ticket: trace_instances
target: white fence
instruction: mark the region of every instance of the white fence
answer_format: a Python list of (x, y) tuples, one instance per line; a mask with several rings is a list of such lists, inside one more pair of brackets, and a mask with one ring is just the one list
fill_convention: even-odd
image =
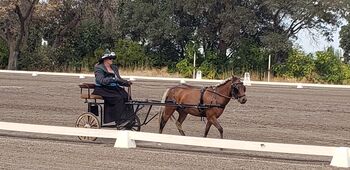
[(332, 147), (322, 146), (304, 145), (284, 144), (261, 142), (244, 141), (223, 139), (219, 139), (195, 137), (178, 136), (174, 135), (159, 134), (140, 132), (98, 129), (66, 127), (55, 126), (37, 125), (4, 122), (0, 122), (0, 130), (39, 133), (60, 135), (79, 136), (84, 136), (106, 138), (112, 138), (116, 139), (115, 147), (122, 148), (135, 148), (136, 146), (135, 140), (144, 141), (164, 143), (197, 146), (227, 149), (246, 150), (253, 151), (274, 152), (279, 153), (300, 154), (324, 156), (332, 156), (331, 165), (339, 167), (350, 167), (350, 149), (345, 147)]
[[(340, 85), (320, 84), (300, 83), (295, 83), (275, 82), (255, 81), (250, 81), (250, 77), (249, 79), (249, 83), (246, 84), (249, 85), (266, 85), (287, 86), (293, 86), (298, 88), (307, 87), (314, 87), (333, 88), (350, 88), (350, 85)], [(199, 79), (179, 78), (171, 78), (155, 77), (135, 76), (123, 76), (121, 77), (136, 81), (139, 80), (154, 80), (173, 81), (177, 81), (182, 83), (189, 82), (208, 82), (219, 83), (223, 81), (221, 80), (211, 80)], [(48, 72), (25, 71), (23, 71), (3, 70), (0, 70), (0, 73), (30, 74), (33, 76), (47, 75), (62, 76), (75, 76), (81, 78), (90, 77), (94, 77), (94, 75), (92, 74), (88, 74), (68, 73)]]

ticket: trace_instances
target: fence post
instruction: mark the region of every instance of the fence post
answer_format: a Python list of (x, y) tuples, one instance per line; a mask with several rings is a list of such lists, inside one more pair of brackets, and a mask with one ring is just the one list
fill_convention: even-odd
[(136, 148), (136, 145), (135, 140), (130, 139), (130, 134), (129, 136), (130, 131), (126, 130), (118, 130), (117, 133), (117, 137), (114, 147), (121, 148)]
[(336, 149), (330, 164), (331, 166), (340, 167), (349, 168), (350, 166), (350, 148), (346, 147), (340, 147)]
[(250, 77), (250, 76), (249, 72), (245, 72), (244, 77), (244, 82), (243, 80), (244, 85), (251, 86)]

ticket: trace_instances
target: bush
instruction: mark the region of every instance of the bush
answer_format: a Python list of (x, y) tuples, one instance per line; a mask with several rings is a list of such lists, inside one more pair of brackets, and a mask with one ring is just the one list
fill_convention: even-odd
[(8, 64), (8, 60), (9, 52), (5, 42), (1, 39), (0, 40), (0, 67), (1, 69), (5, 69), (6, 68)]
[(343, 80), (342, 84), (350, 84), (350, 65), (346, 64), (343, 64), (342, 62), (341, 68), (344, 76), (344, 80)]
[(45, 71), (55, 71), (54, 68), (57, 67), (50, 57), (53, 56), (52, 53), (52, 52), (49, 47), (42, 46), (42, 47), (37, 48), (36, 50), (32, 52), (24, 51), (19, 59), (19, 65), (18, 65), (21, 70), (26, 70)]
[(146, 54), (144, 47), (136, 42), (129, 40), (118, 40), (115, 44), (115, 49), (111, 50), (116, 52), (116, 63), (124, 67), (132, 68), (139, 67), (143, 68), (148, 67), (151, 65), (150, 61), (147, 55)]
[(193, 70), (194, 68), (189, 62), (187, 58), (184, 59), (180, 61), (180, 62), (176, 64), (176, 67), (178, 71), (182, 76), (186, 77), (191, 78), (193, 74)]
[(344, 82), (342, 81), (346, 79), (345, 71), (342, 67), (342, 63), (339, 58), (336, 57), (332, 49), (328, 49), (327, 51), (323, 52), (318, 52), (316, 53), (316, 57), (317, 57), (315, 62), (316, 72), (318, 75), (318, 80), (322, 82), (331, 83), (341, 84)]
[(315, 66), (313, 59), (309, 56), (306, 55), (302, 52), (296, 50), (292, 52), (292, 53), (287, 60), (286, 64), (287, 70), (286, 75), (290, 77), (294, 77), (300, 80), (301, 79), (304, 77), (309, 78), (314, 70)]
[(315, 68), (315, 64), (312, 58), (312, 56), (308, 56), (306, 55), (302, 52), (297, 50), (293, 50), (289, 56), (286, 62), (286, 63), (274, 66), (273, 71), (275, 71), (278, 76), (293, 78), (296, 78), (300, 80), (305, 77), (305, 78), (310, 79), (312, 78), (312, 74)]

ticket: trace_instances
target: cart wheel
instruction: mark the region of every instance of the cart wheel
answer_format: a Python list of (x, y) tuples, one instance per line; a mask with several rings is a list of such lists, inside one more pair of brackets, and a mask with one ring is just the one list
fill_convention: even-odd
[(136, 114), (135, 118), (134, 122), (135, 120), (135, 122), (131, 129), (131, 131), (140, 131), (141, 129), (141, 123), (139, 118)]
[[(78, 117), (78, 118), (76, 122), (76, 127), (83, 128), (92, 128), (97, 129), (101, 128), (100, 122), (94, 114), (87, 112), (89, 113), (84, 113)], [(78, 137), (79, 139), (83, 141), (94, 141), (98, 138), (97, 137), (79, 136)]]

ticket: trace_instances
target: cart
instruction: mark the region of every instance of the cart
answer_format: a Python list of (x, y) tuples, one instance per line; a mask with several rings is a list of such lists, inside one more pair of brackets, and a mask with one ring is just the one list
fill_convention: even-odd
[[(115, 123), (104, 123), (104, 102), (102, 96), (96, 95), (91, 94), (94, 88), (95, 88), (95, 84), (87, 83), (83, 83), (79, 85), (81, 94), (80, 97), (87, 105), (87, 111), (80, 115), (76, 121), (75, 126), (81, 128), (93, 128), (97, 129), (105, 127), (115, 128), (116, 127)], [(159, 101), (153, 100), (146, 100), (142, 101), (136, 100), (130, 100), (125, 103), (134, 109), (132, 115), (128, 115), (134, 118), (134, 122), (130, 130), (135, 131), (140, 131), (142, 126), (147, 124), (155, 118), (159, 113), (152, 115), (151, 114), (152, 107), (156, 105), (158, 106), (162, 106), (166, 104)], [(87, 141), (93, 141), (97, 139), (96, 137), (78, 136), (80, 140)], [(146, 113), (142, 115), (143, 120), (140, 120), (139, 111), (145, 107), (148, 106)], [(131, 87), (128, 87), (129, 96), (131, 96)]]

